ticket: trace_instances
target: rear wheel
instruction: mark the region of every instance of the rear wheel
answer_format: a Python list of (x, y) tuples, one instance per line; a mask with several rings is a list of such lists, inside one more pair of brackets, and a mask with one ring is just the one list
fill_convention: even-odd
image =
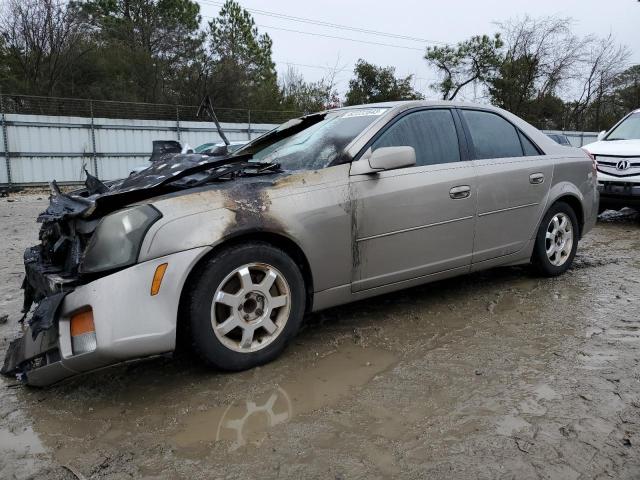
[(266, 243), (252, 242), (222, 250), (200, 267), (195, 285), (189, 296), (189, 315), (192, 345), (197, 353), (211, 366), (225, 370), (243, 370), (271, 361), (279, 355), (298, 330), (305, 312), (305, 291), (303, 278), (297, 265), (285, 252)]
[(577, 248), (579, 233), (579, 228), (576, 214), (570, 206), (563, 202), (558, 202), (551, 207), (543, 219), (538, 231), (532, 257), (532, 261), (540, 273), (546, 276), (557, 276), (569, 269), (572, 264)]

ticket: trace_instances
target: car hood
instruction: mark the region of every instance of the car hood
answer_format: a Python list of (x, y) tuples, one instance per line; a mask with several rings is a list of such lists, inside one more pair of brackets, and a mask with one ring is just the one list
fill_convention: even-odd
[(640, 140), (636, 139), (634, 140), (624, 140), (604, 141), (600, 141), (583, 146), (583, 148), (593, 155), (603, 155), (626, 156), (640, 156)]
[(198, 154), (176, 154), (156, 162), (151, 166), (122, 180), (103, 183), (97, 178), (86, 172), (85, 188), (68, 193), (61, 192), (54, 180), (51, 185), (52, 192), (48, 209), (37, 218), (41, 222), (64, 220), (71, 218), (94, 219), (135, 203), (176, 191), (194, 188), (224, 177), (232, 179), (246, 174), (252, 175), (279, 170), (277, 165), (268, 165), (248, 162), (248, 156), (211, 157)]

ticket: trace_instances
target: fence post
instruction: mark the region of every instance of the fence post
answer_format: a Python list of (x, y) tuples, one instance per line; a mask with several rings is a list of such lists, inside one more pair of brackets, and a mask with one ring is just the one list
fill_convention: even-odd
[(181, 140), (180, 122), (179, 113), (179, 108), (180, 107), (176, 106), (176, 125), (177, 139), (179, 143)]
[(251, 113), (250, 109), (247, 110), (248, 115), (247, 119), (248, 121), (247, 132), (249, 142), (252, 139), (251, 134)]
[(90, 127), (91, 131), (92, 153), (92, 160), (94, 175), (99, 178), (98, 170), (97, 157), (96, 146), (95, 129), (94, 116), (93, 105), (93, 101), (91, 100), (89, 101), (91, 122)]
[(0, 90), (0, 119), (2, 131), (4, 148), (5, 163), (7, 178), (7, 182), (10, 186), (12, 184), (11, 165), (9, 152), (8, 135), (8, 131), (6, 121), (4, 105), (2, 93)]

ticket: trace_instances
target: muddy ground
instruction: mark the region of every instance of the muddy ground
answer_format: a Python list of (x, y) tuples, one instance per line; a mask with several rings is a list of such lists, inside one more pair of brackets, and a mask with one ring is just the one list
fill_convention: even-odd
[[(310, 317), (306, 328), (279, 361), (238, 375), (209, 372), (190, 359), (162, 358), (103, 371), (45, 390), (25, 388), (7, 379), (0, 380), (0, 478), (164, 478), (318, 478), (322, 479), (423, 478), (487, 479), (502, 478), (640, 478), (640, 219), (633, 211), (606, 212), (594, 231), (581, 242), (575, 264), (569, 273), (557, 279), (539, 279), (526, 268), (504, 268), (425, 286), (334, 309)], [(10, 313), (8, 322), (0, 326), (0, 356), (18, 331), (22, 249), (36, 242), (37, 226), (33, 220), (47, 201), (34, 195), (0, 199), (0, 313)]]

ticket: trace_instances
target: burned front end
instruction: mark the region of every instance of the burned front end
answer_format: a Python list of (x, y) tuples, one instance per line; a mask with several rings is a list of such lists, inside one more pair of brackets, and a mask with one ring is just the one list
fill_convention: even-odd
[[(42, 224), (39, 234), (40, 244), (25, 249), (24, 256), (25, 276), (22, 285), (24, 295), (22, 324), (26, 321), (26, 330), (24, 335), (10, 344), (1, 372), (6, 375), (14, 375), (26, 381), (37, 371), (39, 375), (45, 375), (46, 383), (69, 374), (60, 366), (61, 354), (59, 313), (65, 298), (79, 287), (136, 262), (139, 245), (147, 228), (161, 216), (157, 210), (148, 205), (131, 208), (106, 216), (94, 215), (96, 211), (96, 199), (109, 192), (109, 188), (94, 177), (88, 176), (87, 188), (70, 195), (62, 193), (54, 181), (49, 206), (37, 219)], [(90, 304), (74, 313), (68, 327), (70, 335), (68, 345), (73, 356), (93, 351), (97, 346), (95, 328)]]
[(22, 285), (24, 292), (23, 315), (21, 322), (27, 321), (28, 333), (10, 344), (1, 372), (6, 375), (17, 375), (20, 379), (30, 371), (60, 361), (56, 315), (65, 296), (73, 290), (81, 282), (80, 265), (87, 245), (99, 220), (84, 220), (81, 216), (91, 209), (91, 201), (80, 196), (74, 197), (63, 194), (54, 181), (49, 206), (37, 219), (42, 223), (39, 235), (40, 244), (25, 249), (24, 256), (25, 275)]
[(278, 171), (278, 165), (249, 162), (244, 156), (223, 159), (187, 154), (168, 158), (131, 177), (107, 185), (87, 173), (86, 189), (64, 194), (53, 181), (49, 207), (37, 218), (41, 225), (38, 245), (28, 248), (24, 254), (25, 276), (22, 286), (24, 293), (23, 317), (24, 335), (10, 343), (1, 372), (35, 386), (47, 385), (76, 374), (134, 359), (171, 352), (175, 347), (176, 321), (182, 288), (193, 265), (211, 248), (207, 245), (181, 250), (176, 240), (177, 249), (157, 257), (146, 257), (140, 262), (141, 247), (150, 229), (158, 227), (163, 216), (150, 199), (165, 195), (184, 195), (193, 189), (215, 183), (225, 183), (240, 177), (260, 176)]

